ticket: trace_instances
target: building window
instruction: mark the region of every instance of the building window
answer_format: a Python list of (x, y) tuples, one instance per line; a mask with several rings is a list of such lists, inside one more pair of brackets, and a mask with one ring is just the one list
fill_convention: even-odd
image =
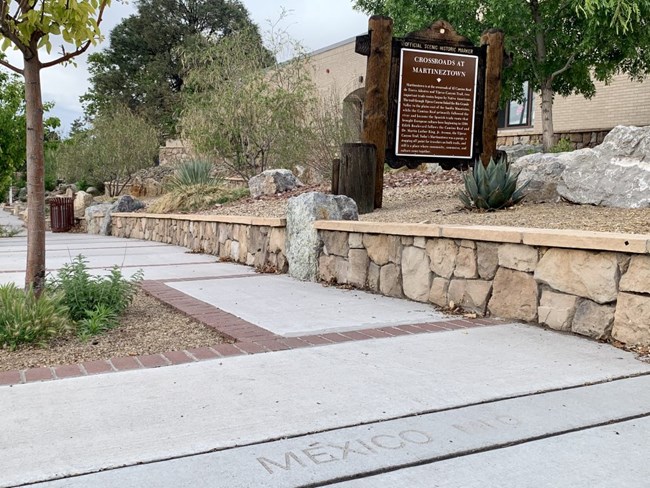
[(522, 103), (515, 100), (508, 101), (504, 108), (500, 109), (498, 117), (498, 128), (525, 127), (529, 127), (533, 125), (534, 108), (533, 99), (533, 93), (529, 86), (529, 82), (525, 82), (522, 87), (524, 95)]

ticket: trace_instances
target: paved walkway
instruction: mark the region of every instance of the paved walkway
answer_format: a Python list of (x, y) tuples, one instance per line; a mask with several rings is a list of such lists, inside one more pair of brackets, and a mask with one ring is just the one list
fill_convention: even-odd
[[(650, 471), (650, 366), (613, 347), (527, 325), (446, 317), (429, 306), (352, 291), (295, 282), (286, 277), (253, 274), (249, 269), (160, 244), (80, 235), (48, 235), (48, 267), (53, 270), (81, 250), (98, 273), (114, 263), (144, 268), (147, 290), (240, 341), (226, 348), (162, 355), (157, 363), (131, 358), (131, 368), (104, 362), (106, 369), (88, 370), (82, 365), (48, 369), (48, 381), (0, 386), (0, 487), (32, 485), (58, 487), (253, 487), (339, 486), (344, 487), (600, 487), (646, 487)], [(24, 239), (0, 240), (0, 281), (21, 280)], [(20, 371), (9, 383), (33, 380)]]

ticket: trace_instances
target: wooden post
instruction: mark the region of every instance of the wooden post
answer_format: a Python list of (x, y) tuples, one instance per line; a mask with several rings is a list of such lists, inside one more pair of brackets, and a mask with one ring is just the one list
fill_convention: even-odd
[(354, 200), (357, 204), (359, 214), (370, 213), (375, 209), (375, 171), (378, 154), (375, 146), (371, 144), (359, 143), (342, 144), (341, 150), (340, 171), (338, 187), (339, 194), (348, 196)]
[(334, 159), (332, 165), (331, 195), (339, 195), (339, 180), (341, 160), (339, 159)]
[(496, 158), (496, 147), (498, 124), (499, 101), (501, 92), (501, 83), (504, 58), (504, 32), (497, 29), (488, 29), (481, 37), (481, 45), (487, 45), (486, 73), (485, 74), (485, 98), (482, 142), (483, 140), (483, 150), (481, 156), (481, 160), (484, 166), (488, 165), (491, 158)]
[(387, 125), (388, 97), (392, 46), (393, 22), (391, 18), (382, 16), (374, 16), (369, 19), (370, 45), (370, 53), (368, 57), (366, 77), (366, 94), (363, 115), (363, 127), (362, 142), (376, 145), (376, 156), (374, 192), (374, 208), (381, 208), (383, 199), (383, 176), (385, 157)]

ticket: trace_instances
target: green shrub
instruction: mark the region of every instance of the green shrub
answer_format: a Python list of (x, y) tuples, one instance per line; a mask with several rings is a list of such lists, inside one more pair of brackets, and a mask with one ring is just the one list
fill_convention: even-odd
[(55, 293), (43, 293), (41, 297), (37, 298), (31, 289), (26, 292), (12, 284), (0, 285), (0, 346), (14, 351), (20, 344), (42, 344), (53, 338), (64, 334), (72, 330), (72, 325), (69, 319), (62, 295)]
[(70, 263), (63, 266), (58, 272), (57, 277), (48, 284), (48, 288), (63, 295), (63, 302), (67, 307), (69, 316), (77, 325), (77, 334), (84, 337), (110, 329), (118, 323), (117, 319), (126, 309), (132, 301), (142, 277), (142, 271), (138, 271), (132, 279), (125, 279), (117, 266), (113, 267), (109, 275), (105, 277), (91, 276), (87, 268), (87, 262), (81, 254)]
[(17, 227), (11, 226), (6, 226), (0, 225), (0, 238), (8, 238), (13, 237), (17, 235), (21, 232), (21, 229)]
[(512, 170), (506, 159), (502, 158), (496, 164), (492, 158), (486, 169), (480, 160), (476, 161), (472, 170), (463, 175), (465, 190), (460, 192), (458, 196), (466, 208), (471, 209), (494, 210), (512, 206), (520, 202), (525, 196), (524, 191), (529, 181), (517, 188), (519, 173)]
[(197, 185), (206, 185), (215, 186), (219, 183), (218, 179), (212, 176), (213, 166), (211, 162), (196, 160), (195, 160), (182, 163), (177, 169), (169, 184), (170, 188), (174, 189), (175, 188), (192, 186)]
[(569, 139), (565, 138), (561, 138), (556, 144), (549, 149), (549, 152), (552, 153), (571, 152), (575, 149), (573, 143)]

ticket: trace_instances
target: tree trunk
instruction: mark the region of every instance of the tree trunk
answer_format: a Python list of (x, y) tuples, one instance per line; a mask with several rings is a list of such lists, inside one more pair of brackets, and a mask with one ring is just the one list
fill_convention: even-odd
[(554, 136), (553, 119), (553, 115), (552, 111), (553, 105), (553, 98), (554, 94), (552, 86), (552, 80), (548, 80), (543, 83), (541, 88), (542, 100), (541, 104), (542, 114), (542, 139), (544, 152), (548, 152), (554, 144), (553, 140)]
[(28, 203), (28, 235), (27, 262), (25, 284), (26, 288), (33, 287), (35, 293), (39, 296), (44, 287), (45, 279), (45, 225), (44, 148), (43, 110), (40, 79), (40, 63), (36, 52), (33, 48), (34, 56), (24, 59), (25, 97), (26, 105), (26, 148)]

